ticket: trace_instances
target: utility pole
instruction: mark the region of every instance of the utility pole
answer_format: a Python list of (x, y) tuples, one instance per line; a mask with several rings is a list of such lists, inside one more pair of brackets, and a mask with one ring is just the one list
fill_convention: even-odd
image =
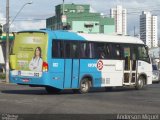
[(64, 24), (66, 20), (66, 17), (64, 11), (65, 7), (64, 4), (64, 0), (63, 0), (62, 7), (62, 14), (61, 18), (62, 26), (61, 26), (63, 30), (65, 25), (66, 24)]
[(64, 0), (63, 1), (63, 9), (62, 13), (64, 16)]
[(9, 83), (9, 0), (6, 0), (6, 83)]

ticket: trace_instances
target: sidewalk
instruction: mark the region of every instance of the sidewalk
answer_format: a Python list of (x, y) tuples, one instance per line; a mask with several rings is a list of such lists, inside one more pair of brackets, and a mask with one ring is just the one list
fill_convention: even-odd
[(5, 73), (1, 73), (0, 71), (0, 83), (5, 83), (5, 80), (6, 82), (4, 75), (5, 77)]
[(5, 79), (0, 79), (0, 83), (6, 83)]
[(6, 83), (6, 82), (5, 78), (1, 78), (0, 76), (0, 83)]
[(7, 84), (5, 79), (0, 79), (0, 84), (3, 85), (1, 84), (12, 85), (16, 85), (13, 83), (8, 82), (10, 83), (8, 83)]

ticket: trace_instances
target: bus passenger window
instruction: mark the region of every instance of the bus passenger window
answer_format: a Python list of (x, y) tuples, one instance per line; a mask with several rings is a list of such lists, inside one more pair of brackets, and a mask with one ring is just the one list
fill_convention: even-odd
[(63, 56), (63, 50), (64, 52), (63, 47), (63, 41), (59, 41), (53, 40), (52, 45), (52, 58), (62, 58)]
[(87, 52), (88, 54), (87, 47), (87, 43), (81, 43), (80, 46), (80, 50), (81, 58), (87, 58), (88, 56)]
[(89, 53), (88, 51), (89, 57), (90, 58), (95, 58), (95, 52), (94, 45), (95, 47), (94, 43), (88, 43), (88, 48), (87, 46)]
[(69, 41), (65, 41), (64, 44), (65, 57), (66, 58), (71, 58), (71, 48), (70, 50), (71, 46), (70, 48), (70, 42)]
[(138, 49), (139, 52), (138, 57), (139, 60), (143, 60), (150, 63), (150, 61), (147, 48), (144, 46), (139, 46)]
[(78, 46), (78, 42), (72, 42), (71, 45), (71, 58), (79, 58)]
[(101, 59), (106, 59), (110, 58), (110, 54), (109, 45), (104, 43), (96, 43), (95, 47), (96, 45), (95, 51), (96, 49), (96, 58)]
[(120, 45), (116, 44), (111, 45), (113, 46), (112, 51), (113, 51), (114, 59), (121, 59), (121, 52)]

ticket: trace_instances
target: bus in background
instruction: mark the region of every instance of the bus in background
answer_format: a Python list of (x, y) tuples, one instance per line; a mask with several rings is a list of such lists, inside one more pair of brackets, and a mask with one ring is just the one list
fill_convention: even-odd
[(14, 43), (10, 57), (10, 64), (11, 68), (10, 73), (10, 82), (15, 83), (21, 85), (27, 85), (37, 87), (41, 86), (46, 88), (48, 93), (55, 93), (65, 89), (71, 89), (77, 92), (83, 93), (87, 93), (91, 87), (104, 87), (107, 89), (117, 86), (133, 86), (137, 89), (142, 89), (145, 85), (152, 84), (152, 65), (148, 53), (148, 48), (142, 41), (137, 38), (126, 36), (118, 36), (98, 34), (91, 34), (77, 33), (66, 31), (36, 30), (38, 31), (23, 31), (19, 32), (15, 35), (15, 39)]

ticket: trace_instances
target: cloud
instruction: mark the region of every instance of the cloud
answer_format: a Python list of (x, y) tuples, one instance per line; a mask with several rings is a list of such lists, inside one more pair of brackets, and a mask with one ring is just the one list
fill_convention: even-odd
[[(10, 27), (10, 32), (16, 32), (22, 30), (37, 29), (47, 28), (46, 27), (46, 21), (45, 20), (31, 21), (32, 20), (24, 21), (17, 21), (15, 20)], [(2, 24), (2, 26), (6, 23), (6, 19), (2, 13), (0, 13), (0, 24)]]
[(10, 31), (14, 31), (15, 32), (19, 31), (24, 30), (37, 29), (35, 30), (39, 29), (46, 28), (46, 21), (45, 20), (42, 20), (38, 21), (34, 21), (36, 22), (30, 21), (20, 21), (12, 24), (10, 28)]
[[(65, 4), (72, 4), (70, 3), (79, 4), (88, 4), (97, 12), (102, 13), (107, 16), (109, 17), (110, 15), (110, 9), (114, 7), (116, 7), (116, 5), (122, 5), (124, 9), (125, 8), (127, 9), (128, 15), (127, 17), (128, 29), (127, 29), (129, 34), (133, 35), (133, 29), (135, 25), (136, 27), (136, 33), (139, 33), (139, 16), (143, 10), (152, 11), (153, 14), (158, 15), (159, 23), (160, 21), (160, 12), (158, 11), (153, 11), (155, 10), (159, 10), (160, 4), (160, 0), (65, 0)], [(54, 15), (55, 13), (55, 6), (59, 4), (62, 4), (62, 0), (58, 1), (59, 0), (32, 0), (33, 2), (33, 4), (25, 6), (24, 8), (18, 16), (13, 24), (11, 28), (12, 31), (17, 31), (27, 29), (34, 29), (45, 28), (45, 20), (43, 21), (16, 21), (19, 19), (26, 19), (30, 18), (37, 19), (45, 19)], [(30, 0), (11, 0), (10, 5), (10, 19), (12, 19), (23, 5), (28, 2), (30, 2)], [(3, 1), (1, 5), (0, 3), (0, 8), (3, 14), (4, 13), (5, 13), (5, 1)], [(5, 23), (4, 15), (2, 14), (0, 14), (0, 20), (3, 19), (3, 23)], [(160, 23), (159, 25), (159, 30), (160, 28)], [(1, 24), (1, 20), (0, 22)]]
[(6, 20), (3, 14), (1, 12), (0, 15), (0, 24), (3, 24), (1, 25), (5, 24), (5, 20)]

